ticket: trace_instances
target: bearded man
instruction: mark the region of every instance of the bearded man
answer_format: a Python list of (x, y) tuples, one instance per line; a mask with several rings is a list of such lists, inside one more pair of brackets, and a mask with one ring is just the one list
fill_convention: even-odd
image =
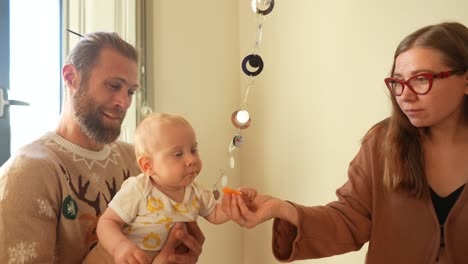
[[(96, 227), (98, 219), (125, 179), (139, 174), (133, 146), (118, 140), (122, 122), (138, 87), (138, 56), (134, 47), (120, 38), (116, 33), (96, 32), (82, 37), (70, 53), (62, 70), (62, 76), (65, 87), (63, 108), (57, 128), (18, 150), (0, 169), (0, 263), (81, 263), (88, 253), (97, 244)], [(186, 230), (179, 224), (171, 231), (171, 239), (162, 251), (162, 256), (158, 257), (158, 263), (196, 263), (201, 251), (204, 238), (196, 223), (189, 223)]]

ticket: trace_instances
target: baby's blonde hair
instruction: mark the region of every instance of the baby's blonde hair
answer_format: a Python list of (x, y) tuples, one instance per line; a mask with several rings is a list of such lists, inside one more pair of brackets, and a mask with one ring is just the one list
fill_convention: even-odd
[(154, 146), (154, 138), (156, 137), (151, 137), (151, 134), (156, 133), (161, 125), (166, 124), (181, 124), (186, 125), (192, 128), (190, 124), (186, 119), (179, 115), (166, 113), (152, 113), (141, 121), (137, 128), (135, 132), (134, 139), (135, 155), (139, 157), (146, 155), (150, 155)]

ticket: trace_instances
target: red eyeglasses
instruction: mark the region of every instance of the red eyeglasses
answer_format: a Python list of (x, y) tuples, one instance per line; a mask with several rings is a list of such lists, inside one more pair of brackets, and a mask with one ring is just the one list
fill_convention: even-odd
[(432, 88), (433, 79), (443, 79), (453, 75), (454, 74), (462, 70), (452, 70), (450, 71), (441, 72), (436, 74), (428, 73), (421, 73), (411, 77), (406, 81), (394, 78), (388, 78), (384, 79), (386, 85), (392, 94), (396, 96), (400, 96), (403, 92), (406, 85), (410, 90), (416, 94), (421, 95), (427, 94)]

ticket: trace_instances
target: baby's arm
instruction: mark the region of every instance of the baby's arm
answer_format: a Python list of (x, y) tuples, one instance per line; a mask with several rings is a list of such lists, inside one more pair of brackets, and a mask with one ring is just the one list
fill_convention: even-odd
[(226, 215), (222, 209), (220, 204), (216, 204), (215, 207), (210, 214), (205, 217), (205, 219), (211, 223), (216, 224), (221, 224), (226, 222), (231, 219)]
[[(207, 216), (205, 217), (210, 223), (217, 224), (221, 224), (226, 222), (230, 220), (230, 219), (225, 213), (222, 208), (221, 204), (217, 203), (215, 207), (211, 213)], [(251, 202), (255, 197), (257, 193), (258, 192), (254, 189), (250, 188), (242, 188), (239, 190), (234, 190), (227, 188), (226, 187), (223, 191), (232, 195), (240, 195), (246, 204), (250, 204), (250, 200)]]
[(123, 260), (128, 261), (132, 260), (132, 263), (149, 263), (150, 259), (135, 243), (131, 241), (123, 234), (122, 229), (126, 223), (123, 220), (115, 211), (108, 207), (98, 221), (97, 230), (99, 241), (102, 245), (113, 257), (115, 262), (118, 263)]

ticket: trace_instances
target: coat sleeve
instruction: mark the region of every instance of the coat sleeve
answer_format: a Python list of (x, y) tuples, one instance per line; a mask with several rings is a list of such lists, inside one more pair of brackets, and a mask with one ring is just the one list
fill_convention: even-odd
[(374, 148), (370, 146), (369, 140), (365, 140), (356, 156), (350, 164), (348, 172), (348, 181), (336, 191), (337, 200), (323, 206), (305, 206), (292, 203), (296, 208), (299, 216), (299, 223), (297, 227), (281, 219), (275, 219), (273, 226), (273, 253), (278, 260), (287, 262), (295, 260), (327, 257), (330, 256), (358, 250), (370, 239), (372, 214), (373, 180), (372, 174), (376, 172), (375, 167), (380, 159)]
[(40, 157), (22, 156), (16, 156), (3, 165), (0, 170), (0, 263), (52, 263), (54, 259), (54, 252), (56, 245), (56, 232), (59, 213), (61, 209), (57, 179), (55, 170), (53, 166), (44, 162)]

